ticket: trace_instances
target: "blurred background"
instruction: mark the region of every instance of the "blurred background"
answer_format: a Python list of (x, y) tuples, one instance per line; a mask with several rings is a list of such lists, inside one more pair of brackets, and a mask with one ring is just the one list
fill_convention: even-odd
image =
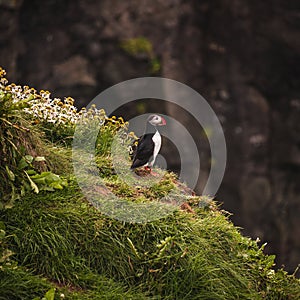
[[(86, 105), (100, 92), (116, 83), (133, 78), (147, 76), (158, 76), (170, 78), (186, 84), (201, 94), (211, 104), (223, 127), (228, 149), (228, 162), (224, 179), (216, 199), (223, 203), (222, 207), (233, 214), (231, 218), (235, 225), (241, 226), (244, 234), (268, 243), (267, 252), (277, 254), (277, 267), (283, 266), (292, 273), (300, 262), (300, 76), (300, 2), (296, 0), (190, 0), (129, 0), (125, 1), (101, 0), (0, 0), (0, 66), (6, 69), (10, 82), (51, 91), (53, 97), (73, 96), (77, 108)], [(141, 113), (157, 111), (171, 116), (182, 123), (194, 137), (200, 138), (201, 173), (196, 190), (200, 193), (210, 168), (209, 148), (203, 130), (192, 116), (178, 107), (158, 100), (148, 101), (141, 100), (119, 109), (116, 113), (128, 119)], [(176, 147), (167, 140), (162, 153), (167, 160), (168, 168), (176, 171), (180, 169)], [(210, 134), (207, 127), (205, 133)]]

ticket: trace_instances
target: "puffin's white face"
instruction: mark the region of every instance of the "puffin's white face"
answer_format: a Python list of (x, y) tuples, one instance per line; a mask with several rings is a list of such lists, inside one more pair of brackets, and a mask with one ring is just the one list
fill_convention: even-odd
[(164, 118), (158, 115), (150, 115), (147, 120), (151, 125), (155, 126), (159, 126), (166, 125), (166, 122)]

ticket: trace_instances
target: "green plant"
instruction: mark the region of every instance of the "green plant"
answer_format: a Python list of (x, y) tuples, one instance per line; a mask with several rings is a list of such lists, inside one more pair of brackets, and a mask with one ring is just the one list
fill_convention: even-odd
[(104, 216), (84, 201), (76, 184), (71, 184), (66, 189), (49, 194), (38, 194), (34, 198), (25, 197), (11, 209), (1, 214), (7, 224), (10, 246), (19, 264), (27, 267), (37, 274), (41, 274), (56, 281), (85, 289), (90, 287), (83, 274), (104, 275), (117, 281), (130, 288), (139, 287), (140, 291), (154, 298), (159, 296), (163, 299), (219, 299), (290, 299), (296, 299), (300, 294), (299, 281), (283, 272), (273, 270), (274, 257), (264, 255), (262, 247), (258, 246), (257, 242), (242, 236), (236, 227), (228, 221), (227, 215), (215, 209), (199, 208), (193, 206), (195, 215), (179, 211), (161, 220), (141, 225), (122, 223)]
[[(37, 193), (41, 190), (53, 191), (55, 189), (60, 189), (66, 185), (66, 180), (53, 173), (51, 169), (64, 172), (64, 166), (70, 163), (59, 153), (58, 148), (50, 147), (49, 142), (53, 142), (66, 145), (70, 145), (70, 138), (73, 134), (76, 121), (83, 116), (90, 114), (93, 110), (93, 117), (99, 112), (94, 108), (86, 112), (84, 109), (78, 113), (76, 108), (73, 105), (74, 100), (68, 97), (64, 99), (64, 102), (57, 98), (51, 100), (49, 91), (41, 91), (39, 93), (34, 89), (27, 86), (22, 87), (12, 83), (10, 85), (5, 77), (5, 71), (0, 67), (0, 207), (11, 207), (15, 201), (25, 194), (26, 191), (32, 190)], [(47, 159), (47, 154), (51, 159), (51, 163)]]
[(5, 226), (3, 222), (1, 220), (0, 222), (0, 270), (2, 270), (8, 268), (13, 268), (14, 266), (10, 259), (13, 254), (13, 252), (7, 248), (6, 242), (7, 236), (6, 238)]
[(144, 37), (139, 37), (137, 38), (132, 38), (124, 40), (120, 43), (120, 47), (129, 54), (135, 57), (144, 56), (149, 60), (150, 66), (150, 73), (152, 74), (156, 74), (160, 71), (161, 67), (159, 60), (154, 53), (153, 46), (151, 42), (147, 39)]
[[(25, 91), (33, 92), (26, 88), (18, 93), (18, 88), (2, 86), (2, 102), (1, 141), (2, 149), (0, 177), (11, 184), (10, 189), (0, 185), (4, 197), (11, 194), (13, 187), (17, 193), (23, 181), (32, 189), (45, 190), (52, 189), (52, 193), (23, 193), (11, 209), (0, 210), (0, 299), (24, 300), (41, 299), (118, 299), (252, 299), (288, 300), (300, 298), (300, 281), (283, 270), (274, 270), (274, 256), (264, 255), (264, 246), (260, 247), (257, 242), (242, 236), (238, 228), (231, 223), (226, 212), (219, 210), (217, 204), (210, 198), (193, 196), (184, 185), (178, 182), (175, 175), (158, 169), (162, 177), (160, 181), (149, 178), (152, 187), (143, 186), (129, 178), (119, 177), (115, 168), (125, 176), (129, 161), (125, 142), (135, 137), (126, 131), (126, 122), (115, 117), (107, 118), (104, 112), (95, 108), (75, 114), (77, 119), (73, 124), (83, 124), (80, 132), (82, 139), (89, 139), (90, 128), (100, 128), (96, 146), (96, 163), (107, 189), (129, 203), (156, 204), (165, 196), (170, 203), (182, 200), (191, 206), (190, 210), (184, 211), (178, 208), (158, 220), (141, 224), (120, 222), (106, 216), (87, 201), (73, 178), (70, 163), (71, 150), (67, 143), (56, 143), (59, 137), (54, 139), (55, 145), (40, 139), (42, 126), (37, 133), (25, 116), (32, 113), (20, 108), (15, 109), (15, 101), (28, 98)], [(67, 166), (63, 174), (69, 177), (68, 185), (64, 184), (64, 180), (53, 172)], [(61, 123), (47, 123), (56, 125), (58, 135)], [(104, 193), (99, 196), (107, 201)], [(124, 210), (124, 215), (128, 215), (130, 211)]]
[(33, 278), (33, 276), (24, 271), (22, 268), (18, 267), (16, 262), (11, 257), (15, 254), (10, 250), (8, 248), (7, 241), (9, 237), (6, 234), (6, 230), (4, 222), (0, 221), (0, 279), (0, 299), (3, 300), (12, 299), (10, 300), (18, 299), (22, 300), (27, 298), (26, 295), (29, 294), (31, 300), (34, 295), (41, 293), (40, 292), (47, 286), (46, 282), (38, 278)]
[(1, 203), (11, 204), (16, 199), (19, 197), (18, 190), (18, 184), (25, 178), (25, 174), (22, 175), (18, 168), (18, 164), (22, 157), (27, 153), (35, 155), (42, 150), (42, 144), (35, 131), (30, 124), (24, 117), (23, 113), (23, 109), (29, 105), (31, 98), (27, 98), (16, 103), (11, 93), (7, 91), (0, 90), (0, 179), (1, 183), (0, 188)]
[(41, 298), (37, 297), (32, 300), (54, 300), (55, 296), (55, 293), (56, 289), (54, 288), (49, 289), (45, 294), (44, 297)]

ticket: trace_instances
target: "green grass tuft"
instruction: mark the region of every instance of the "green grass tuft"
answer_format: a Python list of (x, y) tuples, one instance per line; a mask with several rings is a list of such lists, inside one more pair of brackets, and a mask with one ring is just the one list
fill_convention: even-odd
[(12, 269), (0, 270), (0, 300), (31, 300), (36, 297), (42, 297), (47, 291), (51, 286), (46, 280), (41, 278), (37, 276), (34, 276), (27, 271), (22, 269)]

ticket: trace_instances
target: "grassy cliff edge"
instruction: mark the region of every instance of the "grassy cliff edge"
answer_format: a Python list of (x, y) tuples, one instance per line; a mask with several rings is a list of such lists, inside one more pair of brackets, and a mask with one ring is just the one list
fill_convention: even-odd
[[(274, 270), (274, 256), (265, 254), (256, 241), (241, 235), (239, 229), (230, 222), (228, 213), (221, 210), (213, 200), (204, 197), (192, 196), (186, 197), (183, 186), (178, 184), (175, 174), (166, 173), (161, 180), (149, 189), (124, 183), (114, 172), (110, 150), (113, 137), (118, 130), (126, 127), (126, 123), (120, 118), (107, 118), (102, 110), (77, 111), (71, 99), (51, 99), (50, 94), (44, 91), (39, 93), (28, 87), (20, 87), (6, 82), (4, 70), (0, 69), (0, 135), (1, 139), (0, 194), (0, 300), (31, 299), (203, 299), (300, 299), (300, 280), (282, 270)], [(157, 201), (171, 190), (177, 190), (172, 196), (186, 198), (185, 204), (161, 219), (141, 224), (118, 221), (103, 214), (87, 201), (74, 178), (71, 161), (71, 142), (76, 122), (84, 114), (90, 119), (103, 122), (97, 141), (96, 162), (99, 174), (104, 180), (109, 190), (125, 200), (140, 203), (149, 203)]]

